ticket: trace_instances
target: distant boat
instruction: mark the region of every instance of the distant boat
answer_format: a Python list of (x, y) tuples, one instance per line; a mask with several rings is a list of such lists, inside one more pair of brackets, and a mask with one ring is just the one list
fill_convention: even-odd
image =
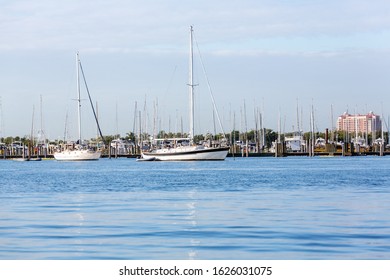
[(17, 157), (12, 158), (12, 160), (17, 161), (29, 161), (29, 159), (30, 158), (26, 157), (26, 149), (24, 144), (21, 143), (23, 142), (18, 141), (17, 142), (13, 142), (12, 145), (16, 150), (21, 152), (21, 156), (19, 157), (15, 156)]
[(141, 158), (137, 158), (136, 161), (154, 161), (157, 160), (153, 157), (144, 158), (140, 157)]
[(59, 152), (54, 153), (54, 158), (59, 161), (78, 161), (93, 160), (97, 160), (101, 157), (101, 152), (99, 151), (95, 151), (87, 149), (81, 149), (78, 147), (74, 150), (66, 150)]
[(37, 157), (39, 158), (30, 158), (26, 157), (23, 157), (19, 158), (14, 158), (11, 160), (16, 161), (41, 161), (41, 158)]
[(101, 152), (99, 151), (92, 150), (87, 146), (82, 145), (81, 132), (81, 105), (80, 82), (80, 75), (81, 63), (79, 57), (79, 52), (76, 56), (77, 76), (77, 92), (78, 114), (78, 140), (76, 144), (71, 145), (67, 145), (64, 150), (60, 151), (54, 153), (54, 158), (59, 161), (77, 161), (94, 160), (98, 160), (101, 156)]
[(29, 161), (29, 159), (25, 157), (20, 157), (22, 158), (14, 158), (11, 160), (16, 161), (21, 161), (19, 162), (25, 161)]
[(190, 30), (190, 62), (189, 69), (190, 73), (189, 77), (190, 99), (190, 138), (184, 138), (160, 139), (154, 139), (161, 141), (160, 146), (150, 151), (146, 151), (142, 152), (142, 159), (146, 160), (167, 161), (188, 161), (195, 160), (193, 161), (202, 160), (224, 160), (226, 157), (230, 147), (226, 146), (214, 147), (211, 145), (196, 145), (193, 140), (194, 134), (194, 93), (193, 72), (193, 29), (191, 25)]

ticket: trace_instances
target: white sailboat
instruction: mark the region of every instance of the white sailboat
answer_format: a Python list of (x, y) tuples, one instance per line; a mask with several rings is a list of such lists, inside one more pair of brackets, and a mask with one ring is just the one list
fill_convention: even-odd
[(68, 145), (63, 149), (65, 150), (59, 151), (54, 153), (54, 158), (59, 161), (77, 161), (94, 160), (98, 160), (101, 156), (101, 152), (92, 150), (87, 147), (82, 145), (81, 132), (81, 104), (80, 81), (80, 72), (81, 64), (79, 57), (79, 52), (76, 56), (77, 76), (77, 92), (78, 114), (78, 140), (76, 144)]
[(142, 152), (142, 156), (140, 160), (149, 161), (149, 160), (168, 161), (180, 161), (203, 160), (224, 160), (226, 157), (229, 150), (228, 146), (213, 147), (212, 145), (197, 145), (193, 142), (194, 132), (194, 93), (193, 72), (193, 28), (191, 25), (190, 30), (190, 52), (189, 79), (190, 101), (190, 138), (158, 139), (154, 139), (162, 141), (163, 146), (159, 147), (147, 152)]

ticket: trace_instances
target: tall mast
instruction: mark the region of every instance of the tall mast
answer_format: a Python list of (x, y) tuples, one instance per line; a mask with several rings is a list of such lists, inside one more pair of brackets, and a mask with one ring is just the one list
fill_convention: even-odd
[(4, 124), (3, 115), (2, 102), (1, 95), (0, 97), (0, 137), (1, 139), (4, 135)]
[(190, 50), (189, 69), (189, 84), (190, 90), (189, 94), (190, 96), (190, 138), (191, 144), (193, 143), (194, 133), (194, 93), (193, 74), (193, 28), (194, 27), (190, 26)]
[(33, 104), (32, 122), (31, 131), (30, 137), (31, 145), (32, 148), (34, 145), (34, 120), (35, 108)]
[(78, 138), (80, 146), (82, 144), (81, 139), (81, 103), (80, 84), (80, 63), (79, 54), (77, 51), (76, 58), (77, 76), (77, 93), (78, 111)]
[(296, 111), (297, 115), (297, 135), (300, 136), (301, 136), (301, 131), (299, 117), (299, 108), (298, 97), (297, 100), (297, 104), (296, 108), (297, 112)]

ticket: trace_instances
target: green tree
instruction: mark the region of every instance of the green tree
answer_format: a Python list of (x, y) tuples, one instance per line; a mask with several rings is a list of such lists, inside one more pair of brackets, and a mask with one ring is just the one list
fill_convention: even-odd
[(193, 141), (195, 142), (193, 143), (198, 143), (206, 139), (205, 138), (203, 135), (195, 135)]
[(136, 138), (134, 133), (132, 132), (128, 132), (127, 134), (126, 132), (126, 136), (125, 139), (131, 141), (135, 142), (135, 140)]
[(268, 147), (268, 148), (272, 146), (272, 142), (276, 141), (278, 137), (277, 133), (271, 129), (266, 129), (265, 136), (265, 142), (266, 140), (265, 146)]

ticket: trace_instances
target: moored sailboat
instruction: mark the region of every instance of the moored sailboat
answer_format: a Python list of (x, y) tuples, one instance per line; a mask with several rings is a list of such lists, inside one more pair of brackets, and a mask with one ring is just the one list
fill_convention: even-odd
[(77, 76), (77, 99), (76, 99), (78, 106), (78, 140), (76, 144), (66, 145), (64, 149), (60, 151), (54, 152), (54, 158), (59, 161), (77, 161), (94, 160), (98, 160), (101, 156), (101, 152), (97, 150), (93, 150), (86, 146), (82, 145), (81, 132), (81, 104), (80, 81), (80, 75), (81, 63), (79, 57), (79, 52), (76, 56)]
[(180, 161), (203, 160), (223, 160), (226, 158), (229, 148), (230, 147), (208, 147), (201, 145), (195, 145), (191, 146), (171, 148), (162, 148), (153, 150), (149, 152), (142, 152), (142, 158), (146, 160), (167, 161)]
[(143, 151), (141, 160), (174, 161), (208, 160), (224, 160), (226, 157), (230, 147), (219, 145), (217, 146), (201, 144), (194, 144), (194, 93), (193, 72), (193, 28), (191, 25), (190, 30), (190, 49), (189, 82), (188, 84), (190, 92), (190, 129), (189, 138), (158, 139), (155, 139), (156, 143), (160, 141), (160, 145), (149, 151)]

